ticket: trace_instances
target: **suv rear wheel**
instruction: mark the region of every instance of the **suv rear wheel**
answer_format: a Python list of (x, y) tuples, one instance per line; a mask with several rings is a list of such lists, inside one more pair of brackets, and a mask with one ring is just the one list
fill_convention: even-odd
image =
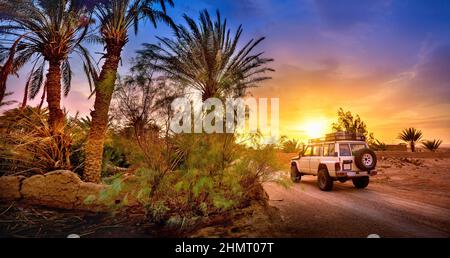
[(361, 178), (356, 178), (352, 179), (354, 186), (359, 189), (362, 189), (367, 187), (369, 183), (369, 177), (359, 177)]
[(301, 174), (298, 170), (296, 165), (291, 165), (291, 173), (290, 171), (291, 176), (291, 180), (295, 183), (297, 183), (301, 181)]
[(355, 163), (358, 168), (363, 171), (369, 171), (375, 169), (377, 162), (377, 158), (375, 152), (369, 149), (365, 148), (355, 152), (354, 157), (355, 155)]
[(333, 187), (333, 180), (329, 175), (327, 170), (325, 169), (320, 169), (318, 173), (318, 184), (319, 188), (323, 191), (331, 191)]

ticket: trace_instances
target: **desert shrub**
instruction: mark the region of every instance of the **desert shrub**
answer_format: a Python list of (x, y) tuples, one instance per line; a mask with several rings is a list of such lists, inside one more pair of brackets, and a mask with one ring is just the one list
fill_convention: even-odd
[(27, 107), (23, 110), (19, 109), (13, 109), (5, 112), (3, 116), (0, 118), (1, 122), (1, 169), (3, 174), (22, 173), (43, 173), (54, 170), (63, 169), (72, 169), (70, 155), (72, 147), (73, 132), (70, 122), (54, 130), (50, 129), (46, 121), (47, 111), (34, 108)]
[(387, 147), (385, 143), (378, 140), (379, 139), (375, 139), (372, 141), (368, 141), (369, 145), (370, 148), (375, 151), (386, 151), (387, 149)]
[[(86, 141), (90, 125), (90, 118), (79, 118), (77, 114), (73, 117), (66, 116), (64, 126), (53, 131), (48, 127), (47, 120), (48, 113), (46, 109), (35, 108), (27, 106), (26, 108), (22, 109), (17, 108), (5, 111), (0, 118), (0, 174), (17, 174), (30, 175), (38, 173), (44, 173), (55, 170), (62, 169), (71, 170), (77, 173), (81, 174), (83, 170), (84, 156), (84, 145)], [(110, 165), (114, 166), (125, 167), (129, 166), (128, 158), (135, 155), (129, 154), (134, 152), (128, 140), (121, 135), (116, 135), (113, 130), (109, 130), (105, 148), (104, 159), (105, 167)]]
[[(156, 168), (166, 168), (171, 166), (154, 167), (149, 166), (138, 169), (132, 177), (118, 176), (109, 183), (111, 187), (103, 193), (101, 198), (109, 203), (113, 200), (132, 196), (146, 210), (149, 217), (152, 221), (160, 223), (166, 221), (171, 217), (190, 218), (209, 215), (248, 205), (253, 201), (260, 201), (266, 197), (261, 185), (263, 182), (272, 181), (280, 182), (284, 180), (273, 176), (273, 172), (278, 170), (280, 166), (277, 161), (275, 146), (265, 145), (253, 145), (252, 147), (236, 144), (233, 135), (190, 135), (178, 135), (171, 141), (177, 141), (180, 146), (174, 147), (172, 151), (183, 158), (177, 160), (177, 165), (171, 169), (161, 171)], [(165, 161), (174, 161), (172, 154)], [(185, 145), (185, 140), (191, 144)]]
[(426, 140), (422, 141), (422, 146), (426, 149), (432, 152), (436, 152), (439, 148), (443, 141), (442, 140), (438, 140), (434, 139), (435, 140)]

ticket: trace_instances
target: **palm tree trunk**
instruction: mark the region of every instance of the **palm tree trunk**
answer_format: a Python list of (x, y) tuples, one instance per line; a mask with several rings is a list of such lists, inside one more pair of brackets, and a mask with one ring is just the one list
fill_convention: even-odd
[(415, 143), (413, 142), (410, 143), (411, 151), (414, 152), (415, 152)]
[(102, 162), (104, 143), (108, 122), (108, 113), (117, 75), (117, 71), (120, 60), (121, 48), (119, 48), (115, 51), (108, 51), (105, 62), (100, 73), (99, 80), (95, 88), (95, 96), (94, 111), (91, 112), (92, 121), (85, 149), (86, 159), (85, 157), (84, 167), (83, 180), (87, 182), (92, 182), (97, 183), (100, 181), (102, 166)]
[(61, 98), (61, 60), (50, 60), (49, 65), (49, 69), (47, 75), (47, 80), (45, 86), (47, 93), (47, 98), (49, 113), (48, 123), (52, 131), (55, 132), (63, 129), (64, 121), (64, 115), (62, 110), (60, 106)]

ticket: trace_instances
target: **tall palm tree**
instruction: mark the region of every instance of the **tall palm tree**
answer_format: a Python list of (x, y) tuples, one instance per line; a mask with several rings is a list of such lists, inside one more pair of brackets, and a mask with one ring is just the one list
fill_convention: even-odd
[[(0, 20), (4, 25), (0, 25), (0, 31), (10, 37), (19, 37), (10, 49), (8, 69), (3, 69), (5, 73), (1, 81), (5, 82), (7, 74), (16, 72), (28, 62), (32, 62), (32, 69), (27, 80), (26, 87), (29, 91), (30, 97), (34, 98), (45, 83), (49, 113), (48, 124), (54, 130), (61, 128), (64, 121), (64, 115), (60, 106), (62, 85), (64, 89), (64, 96), (70, 91), (72, 73), (69, 58), (70, 53), (78, 52), (91, 68), (89, 52), (80, 44), (87, 34), (90, 21), (89, 14), (89, 7), (85, 5), (86, 1), (78, 0), (0, 0)], [(45, 82), (44, 75), (46, 66), (48, 66)]]
[[(104, 55), (105, 60), (98, 78), (95, 84), (95, 98), (94, 109), (91, 113), (92, 120), (92, 124), (85, 149), (86, 158), (83, 177), (85, 181), (94, 182), (100, 181), (104, 140), (108, 121), (108, 114), (117, 76), (117, 71), (121, 57), (122, 51), (128, 40), (128, 32), (132, 27), (137, 34), (140, 20), (147, 19), (156, 27), (157, 21), (162, 21), (170, 25), (174, 25), (172, 21), (166, 13), (166, 4), (173, 6), (174, 4), (172, 0), (103, 0), (97, 7), (95, 13), (99, 23), (101, 37), (97, 37), (96, 40), (102, 43), (106, 51)], [(160, 5), (161, 9), (155, 9), (156, 4)]]
[(410, 144), (410, 147), (412, 152), (415, 152), (415, 144), (419, 141), (420, 141), (423, 136), (423, 132), (414, 128), (406, 128), (408, 129), (404, 129), (399, 135), (399, 139)]
[(246, 43), (243, 47), (239, 48), (240, 40), (243, 30), (240, 25), (233, 36), (227, 26), (227, 19), (222, 20), (218, 10), (216, 20), (212, 21), (209, 14), (205, 9), (200, 15), (198, 24), (191, 18), (186, 15), (183, 17), (188, 26), (178, 25), (176, 30), (174, 39), (164, 38), (159, 38), (159, 44), (144, 44), (144, 50), (140, 51), (141, 55), (153, 56), (160, 60), (156, 66), (163, 71), (172, 79), (197, 90), (201, 93), (203, 100), (213, 97), (223, 97), (228, 95), (243, 96), (249, 87), (254, 87), (257, 83), (271, 78), (263, 74), (274, 70), (265, 66), (274, 59), (262, 58), (263, 52), (254, 52), (255, 48), (266, 38), (253, 39)]

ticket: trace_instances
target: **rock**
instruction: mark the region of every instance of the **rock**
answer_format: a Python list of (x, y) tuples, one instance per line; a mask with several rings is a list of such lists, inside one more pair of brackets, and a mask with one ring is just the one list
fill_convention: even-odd
[(76, 209), (94, 211), (104, 211), (108, 209), (107, 204), (103, 203), (98, 200), (100, 193), (108, 186), (92, 183), (88, 183), (82, 182), (79, 186), (76, 197), (76, 201), (74, 205), (75, 210)]
[[(111, 207), (117, 205), (122, 206), (138, 206), (139, 202), (131, 193), (127, 193), (125, 189), (109, 199), (102, 201), (100, 197), (102, 192), (112, 186), (84, 182), (74, 173), (70, 171), (58, 170), (42, 175), (37, 175), (27, 178), (20, 176), (8, 176), (0, 177), (0, 200), (13, 200), (20, 199), (27, 203), (32, 204), (45, 206), (53, 208), (82, 210), (98, 212), (103, 211), (109, 211)], [(136, 186), (136, 182), (133, 182), (133, 178), (130, 178), (131, 187)]]
[(1, 177), (0, 178), (0, 200), (13, 200), (20, 199), (22, 196), (20, 192), (21, 188), (22, 181), (26, 178), (22, 176), (3, 176)]
[(60, 170), (41, 175), (34, 176), (23, 180), (21, 192), (24, 199), (29, 203), (59, 208), (72, 209), (77, 201), (77, 193), (82, 182), (78, 175), (69, 171)]

